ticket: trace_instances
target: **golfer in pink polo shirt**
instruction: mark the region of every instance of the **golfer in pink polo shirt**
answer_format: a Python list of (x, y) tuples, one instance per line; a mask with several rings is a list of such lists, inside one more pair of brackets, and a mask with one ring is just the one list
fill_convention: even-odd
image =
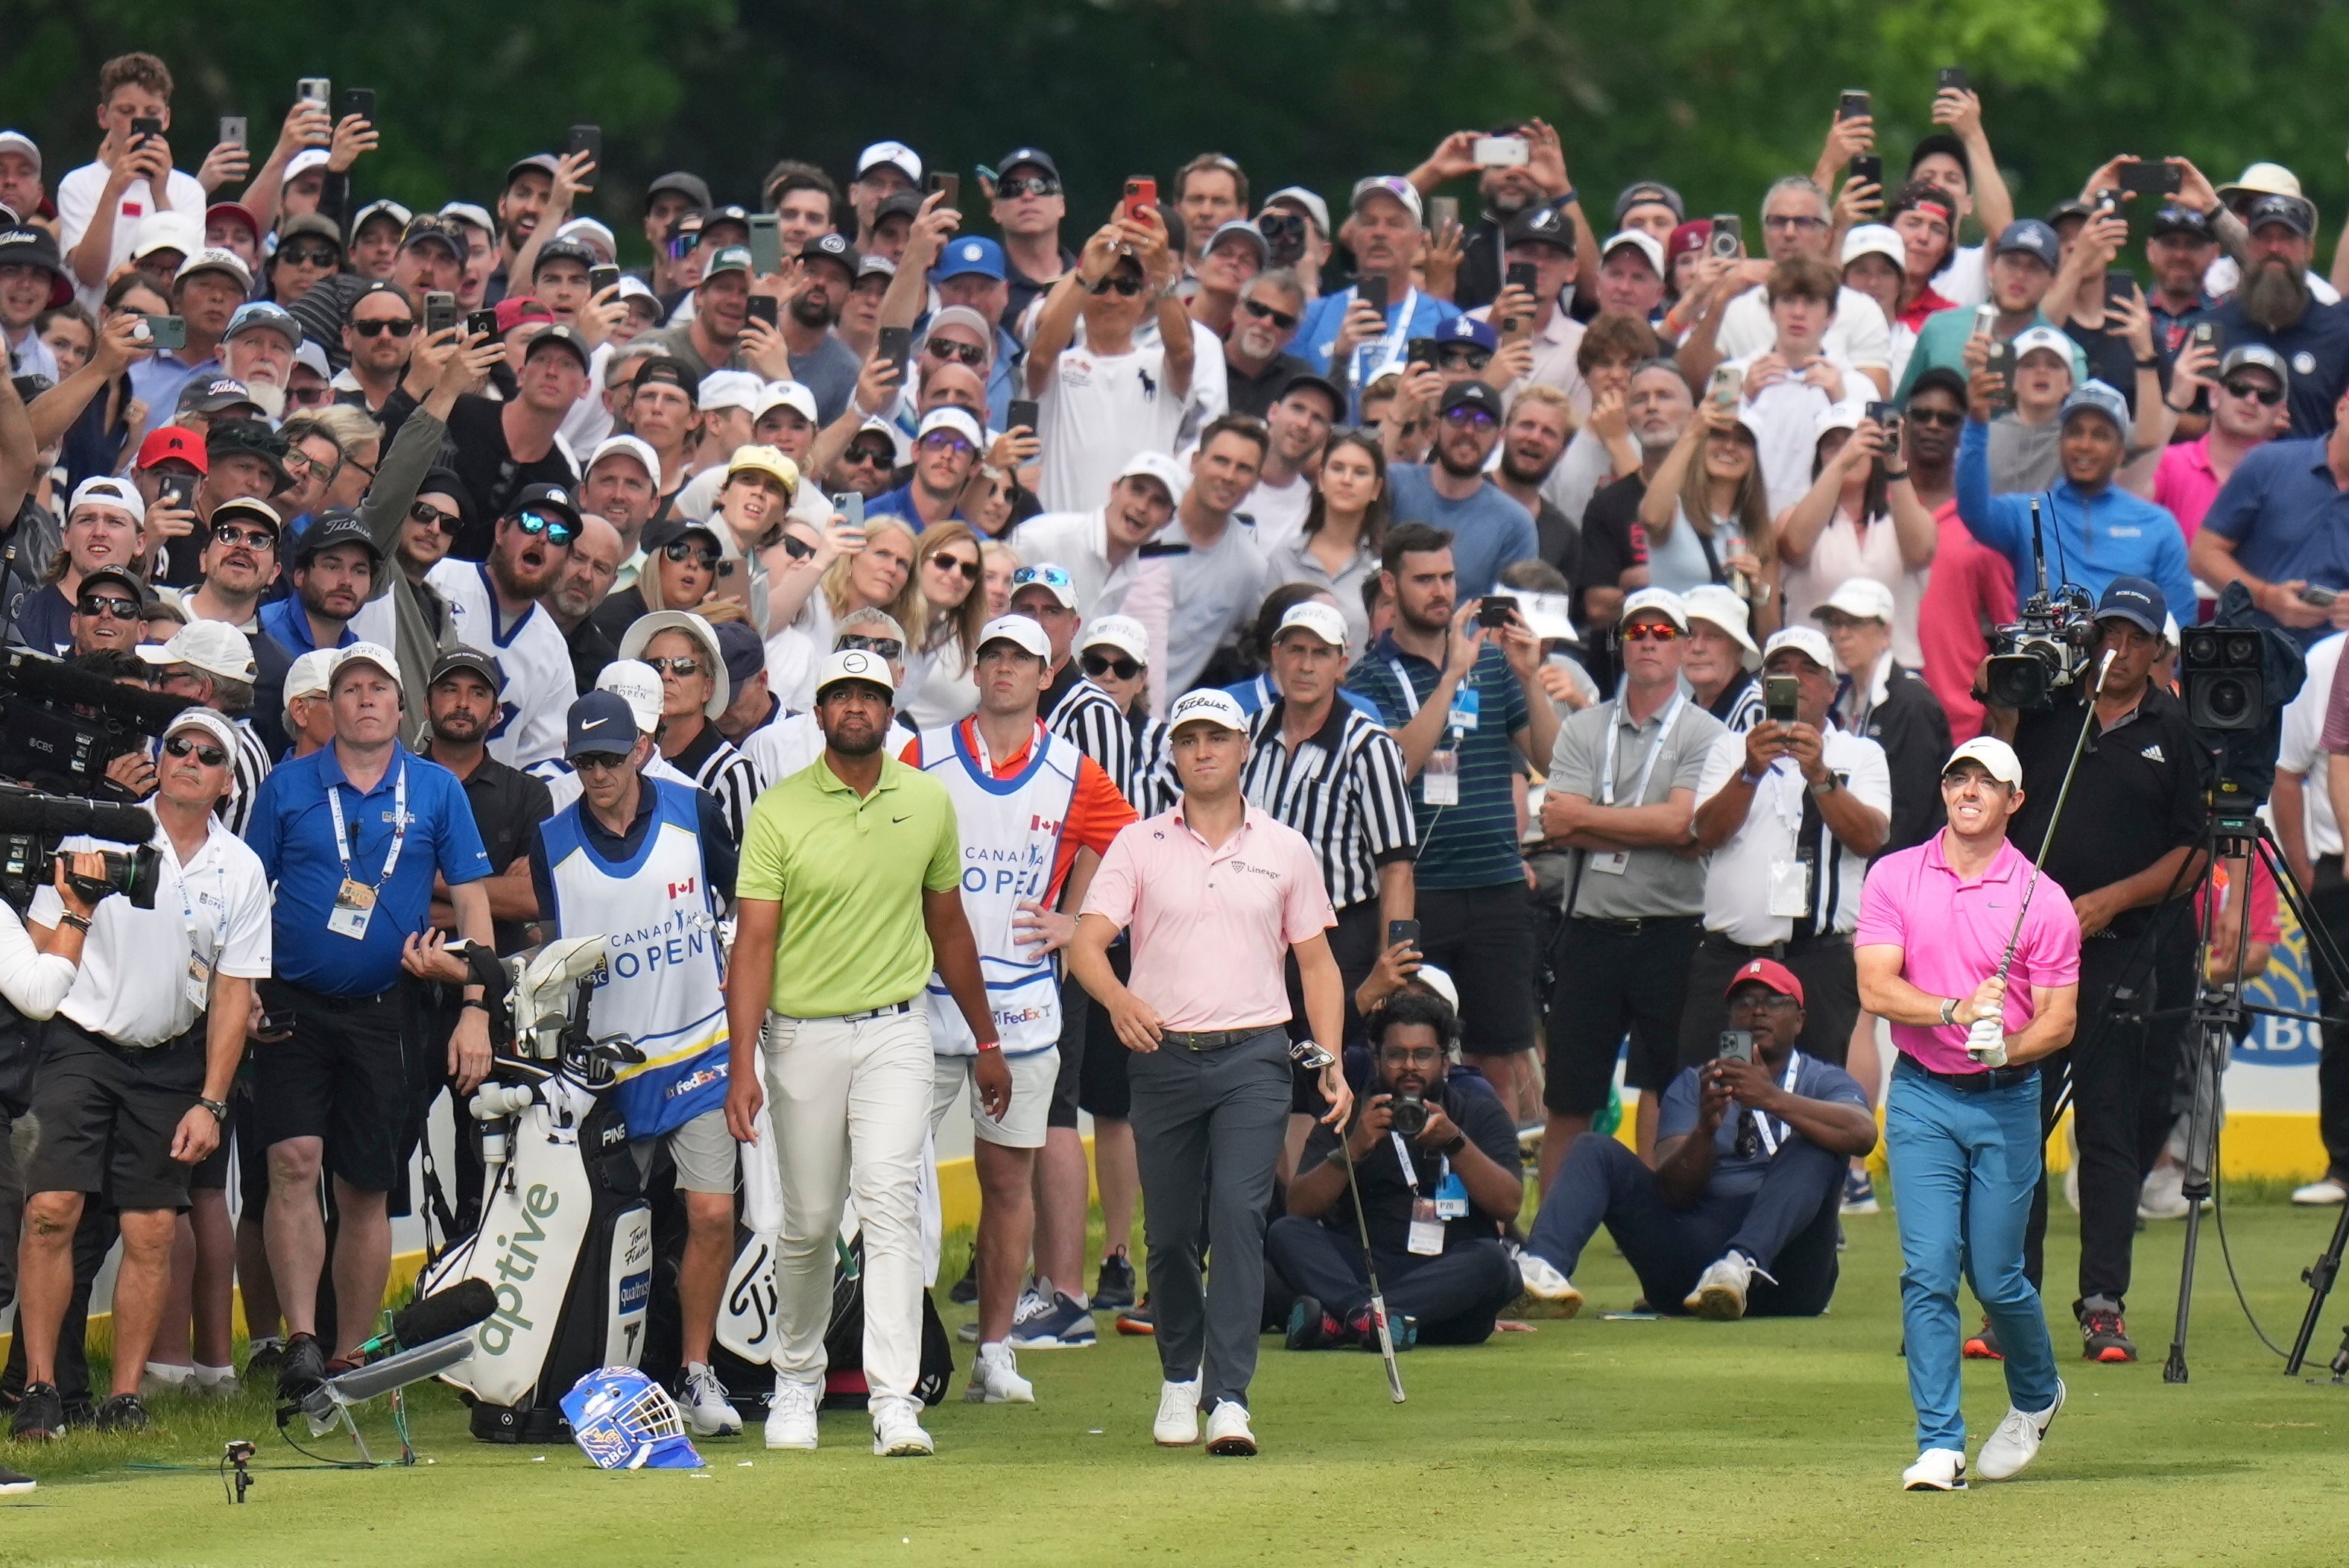
[[(2011, 1408), (1982, 1449), (1975, 1468), (1983, 1480), (2008, 1480), (2030, 1462), (2064, 1399), (2039, 1295), (2023, 1271), (2023, 1241), (2043, 1159), (2037, 1061), (2071, 1040), (2076, 1012), (2081, 932), (2068, 896), (2008, 842), (2007, 825), (2023, 800), (2022, 764), (2006, 742), (1981, 736), (1956, 748), (1940, 780), (1949, 824), (1927, 841), (1882, 858), (1869, 872), (1854, 940), (1862, 1006), (1889, 1021), (1899, 1054), (1884, 1114), (1904, 1260), (1901, 1284), (1909, 1381), (1918, 1417), (1919, 1460), (1902, 1476), (1907, 1490), (1954, 1490), (1966, 1486), (1965, 1428), (1961, 1406), (1961, 1326), (1956, 1292), (1963, 1269), (2002, 1346)], [(2013, 963), (2002, 980), (1999, 970), (2012, 937)]]

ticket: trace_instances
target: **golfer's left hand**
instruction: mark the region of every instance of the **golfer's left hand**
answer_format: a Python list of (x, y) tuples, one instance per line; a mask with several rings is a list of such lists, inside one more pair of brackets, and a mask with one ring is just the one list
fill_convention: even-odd
[(1971, 1057), (1984, 1067), (1994, 1069), (2005, 1066), (2008, 1058), (2002, 1019), (1994, 1016), (1980, 1019), (1969, 1027), (1966, 1049)]
[(998, 1047), (978, 1051), (974, 1068), (975, 1087), (981, 1107), (991, 1119), (1000, 1122), (1008, 1113), (1012, 1097), (1012, 1077), (1001, 1050)]
[(1342, 1127), (1350, 1115), (1353, 1102), (1352, 1092), (1343, 1075), (1341, 1064), (1334, 1059), (1320, 1069), (1319, 1089), (1330, 1108), (1319, 1119), (1325, 1125)]

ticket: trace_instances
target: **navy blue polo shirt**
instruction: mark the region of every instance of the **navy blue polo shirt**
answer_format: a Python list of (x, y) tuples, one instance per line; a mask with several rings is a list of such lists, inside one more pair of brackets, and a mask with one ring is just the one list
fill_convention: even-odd
[[(914, 482), (909, 480), (906, 483), (874, 498), (865, 504), (864, 513), (867, 518), (885, 516), (895, 517), (905, 522), (918, 534), (927, 526), (915, 507), (913, 497)], [(950, 514), (950, 521), (964, 521), (958, 508)]]
[[(2254, 575), (2273, 582), (2304, 581), (2315, 585), (2349, 593), (2349, 493), (2336, 485), (2328, 460), (2326, 438), (2274, 440), (2246, 454), (2211, 503), (2201, 526), (2233, 542), (2237, 562)], [(2261, 611), (2259, 623), (2284, 631), (2304, 649), (2333, 631), (2329, 624), (2287, 629)]]
[(2349, 305), (2328, 305), (2313, 300), (2299, 324), (2285, 332), (2272, 332), (2252, 323), (2238, 300), (2230, 300), (2209, 314), (2217, 325), (2220, 354), (2248, 342), (2268, 345), (2282, 356), (2290, 369), (2287, 406), (2292, 415), (2291, 434), (2295, 437), (2323, 436), (2333, 428), (2333, 408), (2349, 385)]
[[(274, 767), (261, 786), (246, 836), (274, 887), (274, 940), (278, 978), (328, 995), (367, 995), (388, 989), (398, 978), (403, 939), (426, 929), (436, 872), (452, 887), (487, 878), (492, 872), (462, 785), (444, 768), (399, 748), (376, 788), (362, 793), (345, 778), (334, 745)], [(397, 782), (405, 767), (409, 829), (395, 873), (378, 891), (378, 903), (362, 940), (338, 935), (326, 926), (345, 874), (326, 792), (339, 791), (345, 824), (357, 844), (349, 857), (352, 879), (372, 888), (379, 882), (393, 837)]]
[[(1741, 1157), (1735, 1150), (1740, 1123), (1754, 1124), (1757, 1114), (1733, 1101), (1715, 1134), (1715, 1156), (1704, 1195), (1718, 1198), (1747, 1196), (1758, 1191), (1774, 1157), (1757, 1135), (1748, 1142), (1754, 1153)], [(1869, 1109), (1859, 1084), (1844, 1069), (1803, 1053), (1797, 1064), (1791, 1092), (1800, 1098)], [(1697, 1123), (1702, 1094), (1699, 1081), (1701, 1067), (1683, 1068), (1661, 1099), (1657, 1140), (1691, 1136)], [(1803, 1137), (1789, 1125), (1773, 1120), (1770, 1132), (1780, 1149)]]
[[(1459, 737), (1459, 804), (1442, 808), (1427, 805), (1423, 782), (1414, 779), (1413, 799), (1420, 845), (1413, 878), (1420, 888), (1475, 889), (1524, 881), (1513, 779), (1524, 765), (1513, 735), (1530, 725), (1530, 710), (1522, 686), (1496, 642), (1487, 641), (1461, 688), (1474, 686), (1478, 695), (1477, 726)], [(1403, 651), (1385, 634), (1350, 671), (1346, 685), (1373, 700), (1386, 727), (1399, 734), (1438, 685), (1440, 672), (1433, 664)]]

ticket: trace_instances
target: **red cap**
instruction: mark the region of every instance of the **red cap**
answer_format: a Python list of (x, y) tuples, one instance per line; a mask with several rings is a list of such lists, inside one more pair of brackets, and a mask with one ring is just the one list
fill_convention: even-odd
[(1713, 226), (1710, 220), (1694, 220), (1678, 224), (1671, 232), (1666, 246), (1667, 259), (1675, 259), (1683, 254), (1703, 250), (1709, 242)]
[(555, 320), (552, 308), (536, 297), (525, 295), (509, 295), (499, 302), (495, 307), (497, 330), (501, 336), (524, 322)]
[(263, 226), (254, 211), (240, 201), (223, 201), (215, 202), (207, 208), (205, 217), (207, 225), (216, 220), (226, 219), (241, 222), (253, 233), (257, 236), (263, 232)]
[(190, 463), (199, 474), (209, 475), (209, 462), (205, 440), (191, 430), (176, 425), (166, 425), (152, 431), (145, 438), (138, 454), (136, 466), (141, 469), (153, 468), (164, 460), (175, 459)]
[(1742, 984), (1758, 982), (1777, 994), (1791, 997), (1800, 1006), (1804, 1001), (1804, 991), (1800, 981), (1783, 965), (1774, 960), (1756, 957), (1737, 971), (1724, 989), (1724, 996)]

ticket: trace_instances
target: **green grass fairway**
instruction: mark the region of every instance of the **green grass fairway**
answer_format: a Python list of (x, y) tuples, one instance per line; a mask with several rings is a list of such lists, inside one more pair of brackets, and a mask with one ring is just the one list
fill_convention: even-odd
[[(1301, 1563), (2261, 1563), (2336, 1565), (2349, 1561), (2349, 1389), (2287, 1382), (2240, 1317), (2208, 1228), (2189, 1387), (2161, 1382), (2182, 1227), (2158, 1225), (2140, 1243), (2131, 1321), (2146, 1360), (2127, 1368), (2083, 1366), (2058, 1333), (2071, 1401), (2036, 1466), (2019, 1481), (1951, 1495), (1901, 1493), (1898, 1473), (1914, 1453), (1899, 1338), (1894, 1220), (1855, 1219), (1835, 1314), (1817, 1322), (1600, 1322), (1597, 1313), (1630, 1305), (1631, 1275), (1601, 1236), (1578, 1281), (1591, 1298), (1584, 1316), (1470, 1349), (1417, 1351), (1402, 1359), (1411, 1402), (1392, 1407), (1375, 1358), (1357, 1353), (1289, 1354), (1268, 1338), (1254, 1398), (1263, 1458), (1226, 1461), (1148, 1442), (1159, 1373), (1150, 1341), (1106, 1336), (1097, 1349), (1026, 1356), (1038, 1408), (965, 1407), (957, 1396), (929, 1418), (942, 1452), (930, 1461), (874, 1460), (862, 1415), (826, 1418), (821, 1453), (768, 1455), (757, 1440), (705, 1444), (706, 1473), (602, 1474), (573, 1449), (500, 1449), (471, 1442), (458, 1404), (436, 1392), (419, 1401), (419, 1467), (355, 1474), (297, 1470), (259, 1402), (222, 1412), (171, 1404), (157, 1410), (168, 1432), (131, 1445), (84, 1437), (12, 1461), (43, 1474), (38, 1492), (0, 1509), (0, 1563), (587, 1563), (1270, 1562)], [(2268, 1202), (2240, 1206), (2230, 1226), (2253, 1307), (2280, 1341), (2295, 1326), (2305, 1294), (2297, 1281), (2333, 1220)], [(228, 1436), (261, 1444), (252, 1501), (232, 1509), (210, 1468)], [(1966, 1373), (1976, 1444), (2006, 1408), (1996, 1367)], [(2058, 1214), (2057, 1315), (2071, 1295), (2073, 1217)], [(2329, 1358), (2349, 1312), (2349, 1292), (2328, 1310), (2316, 1364)], [(132, 1460), (201, 1464), (201, 1470), (132, 1470)]]

